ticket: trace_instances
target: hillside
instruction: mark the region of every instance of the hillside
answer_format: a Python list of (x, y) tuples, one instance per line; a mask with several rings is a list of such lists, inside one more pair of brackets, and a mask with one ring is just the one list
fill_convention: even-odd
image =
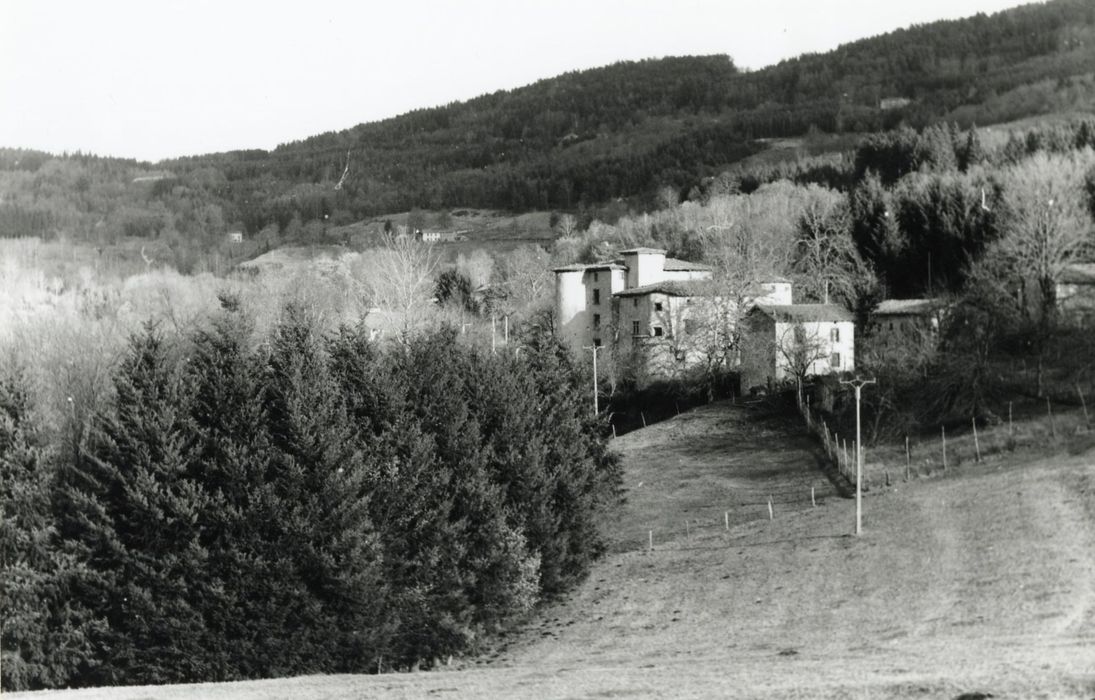
[(349, 160), (351, 173), (330, 206), (362, 213), (429, 207), (475, 206), (518, 210), (578, 207), (614, 198), (650, 194), (661, 184), (687, 189), (725, 166), (763, 148), (755, 139), (803, 135), (811, 130), (859, 133), (891, 128), (903, 122), (915, 126), (956, 118), (963, 124), (997, 122), (1064, 109), (1076, 99), (1091, 107), (1092, 86), (1084, 80), (1095, 70), (1095, 8), (1081, 0), (1059, 0), (991, 15), (937, 22), (851, 43), (827, 53), (799, 57), (756, 72), (742, 73), (728, 56), (680, 57), (625, 63), (562, 75), (519, 88), (282, 145), (270, 153), (250, 152), (180, 160), (164, 164), (179, 172), (210, 166), (222, 168), (230, 182), (250, 185), (237, 194), (260, 193), (280, 181), (335, 182)]
[[(748, 409), (718, 403), (620, 438), (614, 443), (625, 459), (627, 503), (607, 524), (613, 549), (572, 596), (550, 608), (489, 658), (432, 673), (316, 677), (231, 684), (52, 692), (59, 699), (201, 698), (452, 697), (740, 697), (744, 698), (951, 697), (979, 691), (1002, 697), (1090, 698), (1095, 695), (1095, 485), (1090, 454), (1066, 458), (1001, 461), (952, 471), (945, 477), (876, 490), (865, 500), (865, 534), (860, 540), (849, 535), (854, 518), (853, 501), (834, 495), (815, 467), (815, 446), (792, 423)], [(775, 519), (768, 521), (767, 497), (772, 496)], [(654, 530), (654, 550), (647, 551), (649, 531)], [(819, 505), (811, 506), (809, 487), (813, 486)]]
[(251, 236), (266, 231), (319, 243), (315, 228), (345, 225), (387, 212), (465, 207), (518, 211), (587, 208), (618, 200), (646, 207), (664, 185), (686, 193), (735, 163), (768, 149), (774, 140), (822, 134), (835, 136), (832, 144), (847, 143), (852, 136), (905, 124), (916, 127), (942, 121), (982, 125), (1057, 113), (1090, 112), (1095, 106), (1095, 7), (1085, 0), (1055, 0), (987, 16), (926, 24), (847, 44), (827, 53), (806, 55), (754, 72), (741, 72), (727, 55), (679, 57), (621, 63), (548, 78), (519, 89), (503, 91), (284, 144), (272, 151), (252, 150), (203, 155), (151, 164), (77, 154), (59, 157), (14, 149), (0, 150), (0, 236), (65, 235), (81, 240), (109, 241), (118, 236), (171, 237), (213, 245), (228, 227), (241, 227)]

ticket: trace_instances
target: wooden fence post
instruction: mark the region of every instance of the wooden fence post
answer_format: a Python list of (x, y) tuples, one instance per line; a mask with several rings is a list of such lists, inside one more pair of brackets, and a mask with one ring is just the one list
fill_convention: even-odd
[(1014, 433), (1013, 430), (1013, 412), (1012, 410), (1013, 406), (1013, 402), (1009, 401), (1008, 408), (1008, 417), (1009, 437), (1012, 437)]
[(1090, 425), (1090, 419), (1087, 407), (1085, 398), (1081, 388), (1077, 381), (1076, 387), (1081, 403), (1086, 425)]
[(643, 426), (645, 428), (647, 427), (647, 423), (645, 417), (645, 413), (641, 411), (640, 413)]
[(946, 436), (945, 435), (945, 426), (941, 426), (942, 442), (942, 458), (943, 470), (947, 470)]
[(1052, 437), (1055, 439), (1057, 438), (1057, 434), (1054, 417), (1053, 415), (1050, 398), (1047, 395), (1046, 399), (1048, 416), (1050, 423)]
[(909, 444), (909, 438), (906, 434), (905, 439), (906, 465), (905, 476), (905, 482), (909, 481), (910, 477), (911, 465), (911, 460)]
[(653, 551), (653, 545), (652, 530), (648, 530), (648, 535), (649, 551)]
[(724, 511), (724, 525), (726, 530), (729, 531), (729, 522), (728, 511)]
[(772, 498), (773, 497), (769, 496), (768, 501), (768, 511), (770, 520), (774, 520), (774, 514), (773, 507)]
[(981, 458), (978, 433), (976, 423), (976, 419), (974, 416), (971, 420), (973, 430), (973, 434), (975, 443), (975, 447), (976, 461), (980, 463)]
[(815, 493), (815, 487), (811, 485), (811, 498), (812, 506), (815, 507), (817, 506), (816, 502)]

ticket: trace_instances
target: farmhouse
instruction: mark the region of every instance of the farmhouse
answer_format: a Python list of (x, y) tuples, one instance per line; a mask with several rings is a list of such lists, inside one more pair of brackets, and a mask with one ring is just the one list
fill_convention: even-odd
[(937, 342), (940, 328), (948, 306), (944, 300), (928, 298), (916, 299), (890, 299), (882, 301), (870, 315), (870, 324), (872, 332), (883, 342), (897, 344), (922, 343), (934, 346)]
[(1057, 308), (1063, 318), (1084, 328), (1095, 327), (1095, 263), (1075, 263), (1066, 267), (1056, 285)]
[(749, 331), (742, 353), (742, 388), (769, 387), (776, 383), (797, 378), (853, 371), (855, 367), (854, 348), (855, 323), (853, 315), (843, 307), (831, 304), (758, 304), (745, 316)]
[(233, 243), (243, 243), (243, 233), (240, 231), (229, 231), (227, 235), (228, 242)]

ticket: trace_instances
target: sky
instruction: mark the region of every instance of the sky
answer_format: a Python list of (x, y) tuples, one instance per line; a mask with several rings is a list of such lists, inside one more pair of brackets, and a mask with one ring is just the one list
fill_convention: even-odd
[(254, 1), (215, 0), (0, 0), (0, 146), (33, 148), (56, 153), (78, 151), (146, 160), (247, 148), (272, 148), (280, 143), (530, 83), (568, 71), (630, 60), (676, 55), (729, 54), (740, 68), (757, 69), (805, 52), (823, 52), (850, 41), (918, 23), (993, 12), (1023, 4), (1022, 0), (489, 0), (362, 0)]

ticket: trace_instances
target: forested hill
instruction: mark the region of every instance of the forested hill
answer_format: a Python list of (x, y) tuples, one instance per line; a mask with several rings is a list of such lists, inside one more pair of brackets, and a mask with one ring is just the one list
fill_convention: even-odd
[[(760, 147), (754, 139), (800, 135), (813, 128), (833, 132), (868, 132), (891, 127), (903, 121), (916, 126), (942, 119), (981, 124), (1027, 116), (1057, 104), (1048, 93), (1064, 92), (1066, 79), (1095, 72), (1095, 4), (1087, 0), (1059, 0), (991, 15), (937, 22), (851, 43), (828, 53), (800, 57), (757, 72), (741, 72), (727, 56), (684, 57), (624, 63), (562, 75), (527, 86), (282, 145), (269, 154), (253, 152), (175, 161), (167, 165), (176, 172), (215, 163), (250, 202), (267, 201), (289, 182), (337, 182), (349, 161), (349, 173), (341, 189), (327, 197), (330, 209), (348, 208), (357, 214), (402, 210), (410, 207), (477, 206), (510, 209), (565, 208), (654, 191), (663, 183), (685, 188)], [(276, 212), (251, 210), (246, 218), (251, 229)], [(908, 105), (885, 110), (893, 98), (909, 99)]]
[[(294, 218), (345, 223), (375, 214), (412, 208), (481, 207), (513, 210), (578, 208), (620, 198), (648, 197), (667, 184), (685, 191), (744, 157), (765, 148), (765, 138), (797, 136), (810, 132), (867, 133), (904, 124), (916, 127), (939, 121), (984, 125), (1052, 112), (1087, 110), (1095, 105), (1095, 4), (1089, 0), (1057, 0), (994, 14), (922, 25), (851, 43), (827, 53), (802, 56), (759, 71), (742, 72), (728, 56), (682, 57), (622, 63), (563, 75), (523, 87), (284, 144), (270, 152), (254, 150), (182, 158), (156, 164), (157, 171), (170, 174), (152, 190), (160, 196), (186, 196), (219, 206), (227, 223), (239, 222), (251, 233), (275, 223), (283, 230)], [(27, 153), (0, 155), (0, 171), (33, 168), (45, 158)]]

